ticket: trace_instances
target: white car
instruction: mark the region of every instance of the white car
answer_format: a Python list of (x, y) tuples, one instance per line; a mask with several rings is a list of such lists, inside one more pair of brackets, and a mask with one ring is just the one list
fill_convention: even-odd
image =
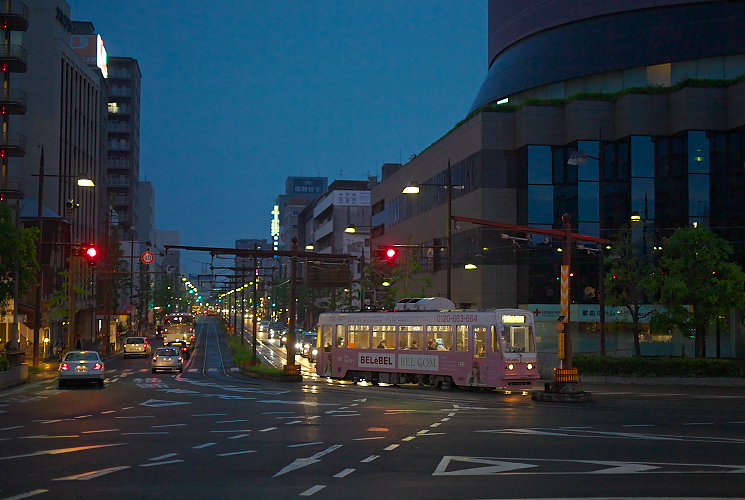
[(67, 352), (60, 365), (59, 370), (59, 388), (63, 388), (67, 386), (69, 382), (95, 382), (99, 388), (104, 388), (104, 378), (105, 368), (103, 360), (97, 352), (93, 351), (82, 351), (76, 350)]
[(139, 336), (141, 337), (128, 337), (124, 345), (124, 358), (131, 356), (137, 355), (144, 356), (148, 356), (151, 352), (151, 347), (148, 338)]

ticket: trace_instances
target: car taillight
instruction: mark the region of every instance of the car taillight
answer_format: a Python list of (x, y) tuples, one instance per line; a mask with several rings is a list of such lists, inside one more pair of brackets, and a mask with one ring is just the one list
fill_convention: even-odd
[(176, 359), (180, 362), (181, 362), (184, 360), (180, 357), (179, 357)]
[(158, 359), (157, 355), (156, 357), (155, 355), (152, 359), (153, 361), (157, 361)]
[(97, 363), (94, 364), (93, 369), (96, 370), (101, 370), (103, 369), (103, 365), (102, 364), (97, 362)]
[(70, 369), (69, 365), (66, 363), (62, 363), (60, 367), (60, 370), (65, 371), (69, 371)]

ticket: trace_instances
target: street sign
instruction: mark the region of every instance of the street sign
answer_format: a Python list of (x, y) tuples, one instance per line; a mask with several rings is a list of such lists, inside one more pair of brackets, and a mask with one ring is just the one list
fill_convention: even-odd
[(153, 252), (149, 251), (145, 251), (141, 256), (141, 260), (144, 264), (148, 264), (148, 265), (153, 263), (155, 258)]

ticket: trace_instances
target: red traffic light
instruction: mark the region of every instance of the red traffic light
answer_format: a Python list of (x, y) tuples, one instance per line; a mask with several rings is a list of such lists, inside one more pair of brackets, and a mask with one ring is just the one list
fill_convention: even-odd
[(99, 251), (96, 246), (90, 244), (82, 247), (82, 254), (85, 259), (90, 266), (95, 266), (100, 256)]
[(387, 264), (392, 265), (396, 263), (399, 257), (399, 250), (394, 247), (384, 247), (379, 250), (379, 254), (382, 258)]

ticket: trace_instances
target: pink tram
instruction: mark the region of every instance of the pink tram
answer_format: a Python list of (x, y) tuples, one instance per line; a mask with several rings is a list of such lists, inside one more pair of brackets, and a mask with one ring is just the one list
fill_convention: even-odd
[(339, 379), (395, 384), (406, 383), (418, 383), (434, 385), (444, 389), (454, 386), (465, 387), (528, 389), (540, 376), (537, 368), (533, 317), (530, 312), (517, 309), (455, 310), (452, 302), (443, 297), (404, 299), (397, 303), (394, 312), (336, 312), (320, 314), (318, 326), (318, 358), (316, 366), (317, 375)]

